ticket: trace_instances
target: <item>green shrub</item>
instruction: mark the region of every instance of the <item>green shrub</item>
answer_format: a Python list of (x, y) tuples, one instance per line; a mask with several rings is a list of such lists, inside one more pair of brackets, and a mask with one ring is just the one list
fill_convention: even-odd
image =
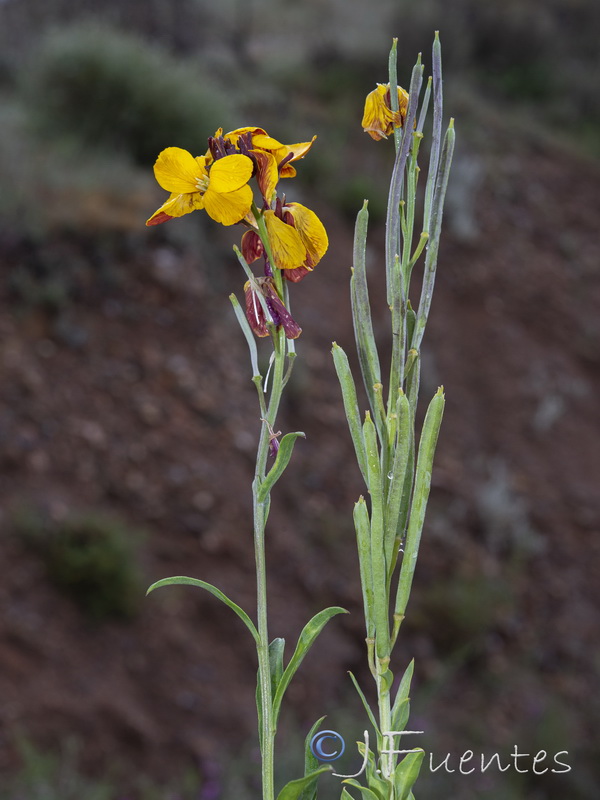
[(128, 153), (138, 164), (152, 163), (160, 150), (171, 145), (182, 146), (200, 155), (206, 148), (206, 138), (213, 133), (216, 124), (228, 125), (228, 99), (194, 65), (176, 59), (135, 36), (96, 24), (86, 23), (48, 32), (25, 73), (22, 88), (34, 114), (39, 132), (45, 136), (66, 138), (88, 146), (97, 146)]
[(15, 520), (15, 527), (26, 543), (40, 555), (54, 584), (69, 595), (85, 614), (97, 622), (110, 618), (131, 618), (137, 611), (144, 594), (142, 577), (136, 559), (136, 551), (139, 535), (114, 518), (96, 512), (70, 516), (60, 521), (54, 521), (30, 509), (20, 511)]

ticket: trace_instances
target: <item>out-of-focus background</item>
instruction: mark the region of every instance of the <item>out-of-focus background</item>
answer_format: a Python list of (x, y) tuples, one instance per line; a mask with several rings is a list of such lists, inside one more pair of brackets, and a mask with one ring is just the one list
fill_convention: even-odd
[[(143, 223), (164, 199), (151, 167), (160, 149), (174, 144), (201, 154), (215, 129), (258, 124), (285, 143), (319, 137), (286, 191), (318, 212), (330, 232), (330, 250), (313, 275), (291, 290), (294, 314), (303, 329), (298, 360), (279, 422), (280, 429), (307, 431), (274, 495), (268, 537), (272, 633), (294, 641), (306, 620), (326, 605), (344, 605), (352, 614), (329, 623), (290, 688), (279, 748), (280, 781), (301, 775), (304, 735), (320, 715), (345, 737), (349, 752), (337, 771), (356, 772), (361, 764), (351, 743), (362, 736), (365, 719), (346, 671), (355, 672), (370, 698), (351, 510), (363, 487), (354, 463), (329, 350), (332, 340), (353, 351), (348, 292), (353, 219), (365, 196), (371, 201), (370, 274), (384, 355), (387, 329), (382, 291), (383, 218), (392, 144), (372, 142), (359, 128), (364, 95), (385, 78), (391, 36), (400, 37), (399, 82), (406, 84), (419, 50), (429, 71), (434, 29), (442, 33), (447, 114), (456, 117), (458, 142), (447, 207), (437, 289), (423, 354), (423, 397), (445, 384), (447, 404), (415, 587), (397, 656), (398, 671), (416, 657), (411, 724), (436, 765), (450, 752), (455, 773), (423, 767), (417, 796), (435, 798), (598, 798), (598, 751), (600, 431), (599, 58), (600, 5), (594, 0), (419, 0), (314, 0), (295, 4), (264, 0), (104, 0), (2, 0), (0, 7), (0, 799), (5, 800), (211, 800), (256, 797), (258, 768), (253, 699), (255, 664), (252, 643), (235, 616), (206, 594), (181, 587), (142, 597), (151, 580), (183, 572), (213, 582), (252, 613), (254, 591), (250, 488), (259, 421), (246, 350), (227, 298), (245, 280), (230, 249), (240, 235), (197, 214), (148, 230)], [(459, 775), (457, 758), (468, 750), (509, 761), (515, 747), (531, 756), (508, 770)], [(336, 797), (338, 782), (324, 779), (324, 797)], [(538, 773), (533, 772), (532, 754), (549, 753)], [(552, 772), (558, 752), (571, 771)]]

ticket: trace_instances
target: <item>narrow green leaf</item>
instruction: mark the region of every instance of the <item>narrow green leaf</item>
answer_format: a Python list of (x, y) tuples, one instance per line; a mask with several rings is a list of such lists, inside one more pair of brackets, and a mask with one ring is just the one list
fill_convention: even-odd
[(315, 784), (321, 774), (332, 771), (332, 766), (324, 766), (307, 775), (299, 779), (288, 782), (281, 790), (277, 796), (277, 800), (298, 800), (306, 789)]
[[(368, 788), (373, 791), (379, 800), (389, 800), (389, 794), (390, 788), (388, 783), (380, 777), (380, 772), (377, 768), (374, 755), (369, 747), (367, 750), (367, 760), (366, 775)], [(365, 754), (365, 742), (357, 742), (360, 755), (364, 758)]]
[(442, 387), (440, 388), (429, 404), (422, 430), (419, 446), (414, 490), (396, 600), (395, 609), (395, 614), (404, 617), (412, 583), (425, 516), (431, 483), (431, 475), (436, 444), (442, 419), (445, 401)]
[(285, 639), (281, 638), (275, 638), (269, 645), (269, 663), (271, 679), (272, 695), (273, 697), (283, 674), (283, 662), (285, 643)]
[(268, 325), (273, 325), (273, 321), (271, 313), (266, 303), (266, 300), (262, 293), (258, 289), (256, 282), (256, 278), (238, 247), (234, 245), (233, 249), (239, 261), (247, 276), (249, 282), (256, 290), (255, 295), (264, 313)]
[(409, 706), (409, 694), (414, 668), (414, 658), (408, 666), (404, 673), (398, 688), (391, 713), (391, 729), (394, 731), (403, 731), (408, 718)]
[(253, 374), (253, 378), (260, 378), (261, 374), (259, 369), (258, 362), (257, 348), (255, 338), (245, 315), (235, 294), (228, 295), (231, 302), (237, 319), (248, 344), (250, 355)]
[(340, 795), (340, 800), (354, 800), (354, 799), (350, 793), (349, 793), (345, 787), (343, 787), (342, 790), (341, 797)]
[(285, 435), (281, 440), (275, 461), (271, 469), (258, 489), (257, 500), (260, 503), (264, 503), (269, 495), (273, 486), (283, 473), (287, 466), (291, 458), (295, 442), (298, 437), (306, 438), (304, 432), (293, 432)]
[(379, 741), (381, 738), (381, 733), (376, 719), (369, 704), (356, 679), (352, 672), (349, 672), (350, 677), (361, 700), (371, 724), (375, 731)]
[(230, 599), (216, 587), (211, 584), (201, 580), (184, 576), (174, 576), (157, 581), (150, 586), (147, 591), (147, 595), (156, 589), (164, 586), (173, 585), (192, 585), (204, 589), (216, 597), (235, 612), (244, 623), (251, 633), (258, 646), (260, 639), (258, 632), (253, 623), (245, 611)]
[(345, 779), (343, 783), (351, 786), (359, 790), (365, 800), (381, 800), (378, 794), (370, 788), (362, 786), (359, 782), (354, 779)]
[(343, 349), (334, 342), (332, 349), (334, 364), (342, 392), (344, 408), (359, 467), (366, 484), (367, 478), (366, 453), (365, 449), (356, 390), (354, 381), (347, 357)]
[(338, 607), (329, 607), (315, 615), (305, 626), (300, 635), (294, 652), (280, 680), (273, 702), (273, 719), (275, 724), (277, 721), (283, 696), (293, 676), (301, 664), (308, 651), (327, 622), (334, 616), (341, 613), (348, 613), (345, 609)]
[(357, 539), (357, 545), (359, 560), (359, 566), (367, 634), (367, 638), (374, 638), (375, 632), (373, 619), (374, 611), (373, 580), (371, 561), (371, 529), (369, 516), (365, 500), (362, 495), (355, 505), (353, 515)]
[(417, 780), (425, 754), (422, 749), (417, 752), (407, 753), (400, 763), (397, 765), (394, 776), (394, 781), (397, 800), (408, 800), (410, 794), (413, 786)]
[(381, 658), (389, 655), (389, 597), (387, 585), (387, 571), (385, 554), (383, 500), (382, 482), (376, 430), (368, 412), (366, 413), (363, 428), (367, 457), (368, 475), (368, 486), (371, 499), (371, 562), (373, 586), (373, 618), (376, 635), (376, 648), (377, 656)]
[[(311, 748), (311, 743), (314, 736), (326, 717), (323, 716), (315, 722), (306, 736), (304, 748), (305, 752), (305, 760), (304, 775), (306, 776), (317, 770), (319, 766), (319, 761), (314, 755)], [(309, 787), (302, 792), (299, 800), (316, 800), (317, 792), (315, 787)]]

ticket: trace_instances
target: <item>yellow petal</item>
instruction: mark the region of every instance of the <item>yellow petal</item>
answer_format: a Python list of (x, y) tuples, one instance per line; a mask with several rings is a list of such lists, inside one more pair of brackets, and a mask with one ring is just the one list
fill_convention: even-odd
[(385, 101), (386, 95), (389, 89), (389, 85), (378, 84), (375, 90), (369, 93), (365, 100), (364, 112), (362, 122), (363, 131), (368, 132), (373, 139), (378, 140), (385, 138), (389, 135), (392, 121), (392, 113)]
[(222, 193), (227, 193), (235, 191), (244, 186), (249, 180), (253, 171), (253, 164), (250, 158), (244, 155), (238, 154), (234, 154), (226, 156), (215, 161), (211, 167), (209, 176), (210, 180), (209, 187), (213, 192)]
[(263, 213), (275, 264), (279, 269), (293, 269), (303, 265), (306, 258), (307, 252), (300, 235), (294, 227), (285, 223), (276, 216), (274, 211), (268, 210)]
[(256, 159), (258, 167), (257, 170), (257, 180), (262, 196), (269, 205), (276, 189), (279, 177), (277, 162), (273, 154), (265, 151), (254, 149), (250, 151)]
[[(204, 208), (212, 219), (226, 226), (240, 222), (249, 211), (253, 200), (253, 194), (251, 189), (247, 184), (234, 191), (226, 193), (214, 191), (210, 185), (203, 197)], [(230, 156), (234, 158), (237, 156)]]
[(235, 144), (240, 136), (247, 133), (252, 133), (252, 135), (267, 135), (265, 130), (261, 128), (255, 127), (243, 127), (234, 130), (224, 135), (225, 139)]
[(389, 84), (378, 84), (376, 88), (366, 97), (362, 125), (363, 129), (375, 140), (380, 140), (390, 135), (396, 127), (402, 127), (406, 114), (408, 103), (408, 93), (398, 86), (398, 94), (399, 110), (395, 113), (390, 109)]
[(286, 146), (264, 132), (260, 134), (253, 134), (253, 147), (270, 151), (274, 151)]
[(283, 166), (280, 172), (280, 178), (291, 178), (296, 176), (297, 172), (295, 168), (288, 162)]
[(160, 153), (154, 165), (154, 172), (156, 179), (160, 186), (170, 192), (177, 194), (193, 193), (197, 191), (197, 182), (204, 174), (199, 164), (189, 152), (181, 148), (175, 147), (169, 147)]
[(308, 151), (312, 146), (312, 145), (317, 137), (315, 134), (310, 142), (306, 142), (287, 145), (284, 145), (285, 151), (284, 156), (289, 153), (293, 153), (293, 157), (289, 160), (294, 161), (303, 158)]
[(169, 198), (149, 219), (145, 225), (154, 225), (166, 221), (166, 218), (180, 217), (197, 209), (201, 209), (203, 206), (202, 198), (199, 192), (194, 193), (172, 194)]
[(294, 168), (289, 166), (289, 162), (303, 158), (311, 147), (316, 138), (314, 135), (312, 141), (287, 145), (281, 144), (276, 140), (268, 136), (253, 136), (253, 146), (257, 148), (272, 152), (278, 165), (288, 156), (292, 156), (282, 169), (279, 177), (291, 177), (295, 176), (296, 172)]
[(324, 226), (316, 214), (311, 210), (299, 203), (290, 203), (285, 206), (285, 211), (289, 211), (293, 217), (295, 227), (299, 234), (306, 249), (308, 260), (307, 267), (312, 268), (318, 264), (328, 248), (328, 237)]

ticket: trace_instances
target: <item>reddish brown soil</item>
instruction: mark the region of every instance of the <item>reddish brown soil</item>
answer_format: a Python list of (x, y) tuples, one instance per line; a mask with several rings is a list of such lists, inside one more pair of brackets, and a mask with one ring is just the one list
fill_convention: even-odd
[[(2, 512), (0, 604), (0, 723), (5, 746), (23, 731), (43, 749), (72, 734), (82, 741), (84, 765), (98, 774), (117, 759), (164, 781), (189, 764), (205, 764), (255, 742), (253, 644), (239, 621), (213, 598), (193, 589), (164, 589), (147, 599), (134, 621), (94, 624), (47, 580), (43, 564), (13, 533), (13, 512), (25, 502), (58, 518), (79, 509), (107, 510), (148, 532), (140, 556), (148, 581), (182, 572), (213, 582), (253, 614), (253, 563), (250, 492), (258, 417), (245, 346), (228, 304), (227, 293), (243, 283), (231, 256), (215, 293), (199, 257), (142, 238), (134, 254), (123, 254), (117, 285), (86, 279), (72, 304), (57, 317), (18, 305), (3, 280), (0, 331), (0, 505)], [(600, 417), (600, 282), (597, 201), (600, 184), (599, 168), (556, 149), (534, 147), (489, 158), (475, 201), (476, 237), (465, 243), (448, 231), (442, 250), (431, 322), (425, 341), (422, 385), (425, 399), (443, 382), (448, 400), (415, 593), (397, 668), (417, 654), (416, 702), (421, 718), (444, 746), (470, 731), (490, 747), (530, 735), (550, 709), (565, 717), (567, 744), (583, 762), (599, 708), (592, 691), (598, 665)], [(326, 605), (344, 605), (352, 614), (330, 622), (290, 688), (288, 702), (303, 733), (316, 718), (344, 704), (349, 693), (346, 669), (365, 677), (359, 588), (351, 521), (352, 504), (363, 489), (354, 463), (329, 350), (332, 340), (353, 351), (347, 285), (351, 260), (351, 231), (327, 209), (320, 209), (332, 239), (330, 253), (312, 276), (293, 289), (293, 313), (304, 329), (298, 348), (300, 355), (279, 420), (280, 429), (307, 432), (275, 493), (268, 534), (272, 633), (293, 641), (308, 618)], [(5, 240), (0, 254), (5, 277), (25, 260), (39, 257), (39, 248)], [(68, 257), (86, 258), (88, 245), (66, 239), (43, 245)], [(382, 231), (371, 231), (373, 281), (381, 263)], [(2, 773), (15, 769), (15, 749), (2, 747)], [(465, 599), (450, 603), (462, 586), (473, 587)], [(377, 329), (384, 342), (386, 327), (382, 309)], [(437, 686), (428, 705), (417, 696)]]

